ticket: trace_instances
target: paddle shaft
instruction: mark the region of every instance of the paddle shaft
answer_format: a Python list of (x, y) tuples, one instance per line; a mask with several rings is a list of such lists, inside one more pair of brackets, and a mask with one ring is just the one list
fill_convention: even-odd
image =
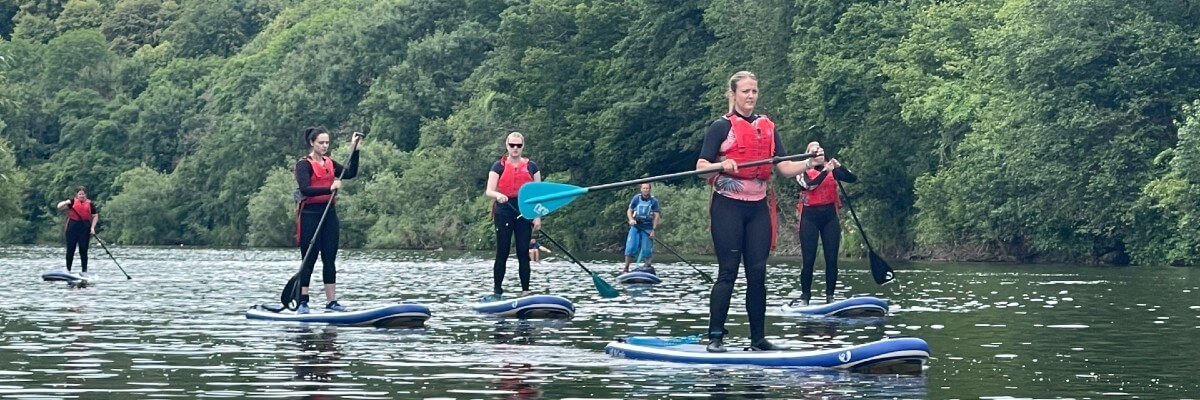
[[(315, 246), (317, 237), (321, 234), (321, 229), (328, 213), (332, 205), (340, 192), (340, 190), (332, 190), (330, 199), (326, 204), (319, 219), (313, 235), (302, 258), (300, 269), (289, 281), (286, 286), (292, 286), (291, 295), (292, 299), (298, 298), (301, 293), (301, 287), (297, 284), (292, 284), (292, 282), (298, 279), (310, 257), (315, 264), (315, 255), (313, 251)], [(338, 175), (337, 179), (339, 182), (350, 167), (350, 163), (357, 148), (355, 146), (347, 157), (347, 161), (343, 169)], [(366, 135), (355, 131), (354, 135), (360, 135), (364, 136)]]
[(106, 253), (114, 262), (118, 267), (122, 273), (126, 276), (127, 280), (133, 279), (131, 277), (123, 268), (107, 248), (103, 240), (97, 235), (96, 238), (98, 242), (99, 242)]
[[(868, 249), (868, 251), (873, 253), (872, 247), (864, 231), (852, 205), (849, 197), (840, 181), (835, 180), (848, 208), (857, 227)], [(832, 176), (827, 177), (832, 179)]]
[(596, 275), (593, 273), (577, 259), (563, 246), (547, 233), (547, 232), (544, 228), (538, 231), (558, 248), (563, 251), (564, 254), (568, 256), (571, 260), (573, 262), (579, 266), (586, 272), (591, 275)]
[[(616, 188), (677, 178), (682, 177), (722, 172), (724, 167), (718, 166), (699, 170), (687, 171), (620, 182), (598, 185), (585, 188), (588, 191), (596, 191)], [(768, 164), (773, 164), (785, 161), (803, 160), (814, 157), (815, 153), (804, 153), (780, 157), (775, 157), (747, 162), (738, 165), (739, 168)]]
[[(701, 275), (707, 283), (712, 283), (713, 281), (710, 275), (701, 270), (689, 262), (677, 252), (669, 246), (664, 243), (656, 237), (652, 237), (655, 243), (657, 243), (679, 258), (682, 261)], [(645, 230), (640, 227), (635, 226), (635, 228), (644, 233), (648, 234)]]

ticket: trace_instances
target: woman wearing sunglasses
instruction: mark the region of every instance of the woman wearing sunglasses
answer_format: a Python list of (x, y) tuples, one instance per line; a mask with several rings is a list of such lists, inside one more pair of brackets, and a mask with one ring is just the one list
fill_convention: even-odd
[(520, 187), (526, 183), (542, 181), (538, 165), (523, 156), (524, 137), (520, 132), (511, 132), (506, 139), (506, 153), (497, 161), (493, 163), (489, 175), (485, 195), (493, 200), (492, 215), (496, 231), (496, 254), (493, 270), (493, 294), (484, 298), (484, 302), (489, 301), (501, 300), (503, 292), (502, 285), (506, 270), (506, 264), (510, 248), (515, 235), (515, 250), (519, 265), (519, 274), (523, 296), (529, 295), (530, 271), (529, 247), (532, 235), (532, 231), (541, 227), (541, 218), (536, 218), (531, 221), (520, 217), (517, 205), (517, 197)]

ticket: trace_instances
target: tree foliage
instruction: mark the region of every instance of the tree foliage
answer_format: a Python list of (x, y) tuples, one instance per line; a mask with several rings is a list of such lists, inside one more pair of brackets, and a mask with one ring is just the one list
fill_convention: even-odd
[[(846, 188), (877, 248), (895, 256), (980, 260), (1073, 261), (1193, 264), (1200, 260), (1194, 211), (1195, 105), (1200, 79), (1200, 19), (1186, 2), (975, 0), (953, 2), (728, 0), (640, 1), (612, 0), (428, 1), (396, 0), (0, 0), (0, 137), (25, 186), (0, 193), (0, 209), (16, 210), (24, 234), (0, 232), (3, 241), (56, 239), (53, 201), (78, 184), (92, 187), (119, 242), (290, 246), (294, 229), (291, 164), (307, 150), (299, 135), (306, 126), (325, 126), (333, 132), (335, 159), (344, 159), (350, 131), (368, 131), (359, 178), (348, 183), (339, 203), (344, 245), (383, 248), (490, 248), (489, 201), (482, 197), (487, 168), (502, 154), (504, 134), (519, 130), (527, 136), (526, 153), (541, 166), (544, 179), (587, 186), (692, 169), (705, 128), (726, 110), (726, 79), (738, 69), (757, 73), (761, 91), (757, 110), (775, 120), (788, 153), (798, 153), (814, 139), (861, 177)], [(615, 250), (625, 236), (622, 215), (630, 190), (591, 193), (545, 220), (547, 229), (574, 248)], [(701, 179), (683, 179), (655, 187), (666, 213), (662, 237), (684, 251), (708, 251), (707, 190)], [(796, 184), (779, 178), (781, 252), (794, 252)], [(847, 235), (843, 254), (862, 254), (856, 235)]]

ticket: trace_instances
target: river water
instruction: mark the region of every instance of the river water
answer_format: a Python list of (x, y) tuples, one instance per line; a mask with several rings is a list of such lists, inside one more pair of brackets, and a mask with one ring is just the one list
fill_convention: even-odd
[[(929, 342), (933, 357), (919, 376), (872, 375), (816, 369), (695, 366), (617, 359), (604, 355), (603, 348), (614, 336), (632, 334), (684, 336), (706, 331), (708, 288), (690, 267), (661, 255), (656, 267), (665, 283), (649, 288), (626, 288), (618, 299), (601, 299), (587, 274), (563, 258), (553, 257), (533, 267), (534, 292), (561, 295), (575, 302), (578, 312), (572, 321), (508, 320), (479, 315), (470, 306), (491, 289), (491, 260), (484, 253), (344, 250), (339, 256), (339, 292), (343, 305), (361, 307), (408, 301), (429, 305), (434, 315), (423, 329), (376, 329), (264, 322), (244, 319), (248, 305), (276, 301), (283, 283), (299, 268), (295, 249), (215, 249), (115, 247), (108, 249), (132, 279), (127, 280), (103, 249), (91, 249), (90, 269), (101, 276), (96, 285), (79, 290), (40, 280), (40, 273), (63, 265), (61, 247), (0, 247), (0, 269), (8, 279), (0, 281), (0, 398), (200, 398), (419, 399), (706, 398), (719, 399), (968, 398), (1200, 398), (1200, 268), (895, 263), (899, 283), (875, 286), (864, 262), (844, 260), (839, 295), (873, 295), (892, 302), (888, 317), (862, 320), (803, 319), (768, 313), (768, 336), (792, 347), (830, 347), (868, 342), (888, 336), (917, 336)], [(767, 276), (771, 310), (798, 296), (799, 260), (773, 259)], [(734, 344), (745, 345), (744, 280), (739, 280), (729, 327)], [(585, 257), (584, 262), (615, 286), (616, 261)], [(714, 259), (697, 257), (688, 261), (715, 275)], [(506, 288), (518, 292), (514, 260)], [(824, 285), (819, 267), (815, 287)], [(314, 300), (324, 298), (315, 284)]]

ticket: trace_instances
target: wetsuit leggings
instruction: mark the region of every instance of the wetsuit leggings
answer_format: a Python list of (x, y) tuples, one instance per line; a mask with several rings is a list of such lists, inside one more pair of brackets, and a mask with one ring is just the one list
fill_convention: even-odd
[(825, 264), (826, 285), (825, 294), (829, 296), (833, 295), (837, 283), (838, 267), (838, 256), (841, 237), (840, 223), (834, 204), (815, 206), (805, 206), (802, 211), (800, 223), (799, 236), (802, 252), (802, 269), (801, 273), (802, 299), (809, 300), (812, 286), (814, 267), (816, 259), (818, 237), (821, 243)]
[(321, 233), (317, 235), (317, 226), (320, 221), (321, 214), (325, 207), (324, 203), (306, 205), (302, 210), (300, 216), (301, 239), (299, 245), (303, 260), (299, 281), (300, 287), (309, 287), (316, 260), (316, 254), (305, 254), (314, 235), (317, 236), (313, 248), (313, 253), (319, 253), (323, 265), (322, 278), (324, 284), (336, 284), (336, 255), (339, 245), (339, 221), (336, 211), (336, 206), (331, 206), (321, 226)]
[[(519, 267), (518, 271), (521, 285), (523, 291), (529, 291), (531, 270), (530, 265), (529, 247), (532, 234), (532, 221), (520, 217), (514, 212), (505, 212), (502, 205), (498, 204), (494, 216), (494, 220), (496, 235), (496, 254), (493, 269), (494, 286), (493, 293), (498, 294), (503, 294), (502, 284), (506, 273), (507, 258), (515, 235), (515, 249)], [(510, 202), (517, 201), (510, 198)]]
[(88, 271), (88, 251), (90, 240), (90, 222), (86, 221), (78, 221), (70, 220), (65, 230), (66, 250), (66, 267), (69, 272), (72, 269), (74, 254), (78, 246), (81, 265), (81, 269), (84, 273)]
[(746, 306), (750, 328), (750, 337), (752, 342), (765, 337), (766, 288), (765, 283), (766, 262), (769, 255), (771, 236), (771, 223), (767, 200), (753, 201), (742, 201), (729, 198), (719, 194), (714, 194), (710, 204), (711, 232), (718, 263), (717, 279), (711, 291), (710, 304), (710, 322), (709, 333), (711, 337), (725, 334), (725, 326), (740, 262), (744, 265), (747, 283)]

